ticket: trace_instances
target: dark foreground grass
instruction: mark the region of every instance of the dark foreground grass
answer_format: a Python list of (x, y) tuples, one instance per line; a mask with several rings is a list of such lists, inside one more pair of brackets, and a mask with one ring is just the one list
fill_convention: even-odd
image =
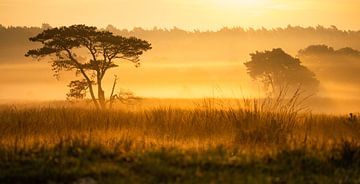
[(356, 146), (350, 142), (345, 142), (326, 152), (303, 149), (286, 149), (272, 155), (265, 155), (260, 157), (238, 154), (221, 147), (201, 152), (184, 151), (173, 149), (166, 149), (124, 152), (120, 147), (116, 150), (109, 150), (98, 145), (89, 144), (81, 141), (72, 141), (68, 143), (60, 143), (51, 149), (35, 148), (27, 150), (19, 150), (10, 152), (2, 149), (0, 153), (0, 183), (360, 183), (360, 147)]
[(259, 103), (255, 101), (246, 101), (238, 107), (218, 105), (213, 101), (205, 101), (202, 105), (191, 108), (182, 108), (160, 107), (144, 109), (117, 109), (100, 111), (85, 107), (18, 107), (0, 106), (0, 183), (143, 183), (360, 183), (360, 121), (358, 116), (350, 116), (319, 115), (308, 113), (300, 113), (294, 106), (294, 99), (289, 102)]

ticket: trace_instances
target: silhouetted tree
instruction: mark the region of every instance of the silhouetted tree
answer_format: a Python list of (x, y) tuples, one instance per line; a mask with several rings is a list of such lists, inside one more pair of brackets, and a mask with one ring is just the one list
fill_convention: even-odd
[(291, 56), (283, 51), (282, 49), (278, 48), (271, 51), (257, 52), (250, 54), (251, 60), (245, 63), (245, 65), (250, 76), (254, 79), (258, 79), (262, 81), (264, 85), (265, 90), (272, 92), (278, 92), (284, 88), (290, 87), (301, 88), (313, 93), (317, 92), (319, 84), (319, 81), (315, 78), (315, 74), (305, 67), (301, 65), (300, 60)]
[(312, 55), (317, 54), (315, 55), (324, 54), (332, 54), (336, 51), (333, 48), (326, 45), (311, 45), (307, 47), (307, 48), (299, 50), (299, 55)]
[[(151, 44), (146, 41), (134, 37), (126, 38), (121, 36), (117, 36), (108, 31), (99, 31), (96, 27), (92, 27), (84, 25), (75, 25), (67, 27), (53, 28), (45, 30), (36, 36), (31, 38), (30, 41), (35, 42), (39, 42), (43, 45), (40, 49), (29, 50), (25, 55), (40, 59), (50, 55), (52, 63), (52, 69), (57, 77), (62, 70), (68, 71), (75, 70), (76, 74), (82, 76), (82, 80), (71, 81), (69, 85), (70, 89), (67, 97), (80, 99), (85, 97), (87, 90), (89, 90), (92, 100), (97, 108), (106, 108), (106, 102), (105, 94), (102, 87), (102, 80), (108, 70), (117, 67), (116, 61), (123, 60), (127, 60), (135, 63), (135, 66), (139, 66), (140, 62), (139, 57), (145, 51), (151, 49)], [(79, 53), (86, 53), (90, 59), (85, 59), (86, 57), (81, 57)], [(94, 93), (93, 86), (97, 86), (97, 98)], [(112, 93), (109, 98), (113, 100)]]
[(50, 24), (46, 23), (43, 23), (41, 27), (41, 29), (46, 30), (47, 29), (51, 29), (52, 28)]
[(338, 56), (345, 56), (360, 57), (360, 51), (354, 49), (350, 47), (346, 47), (336, 50), (332, 47), (325, 45), (311, 45), (303, 49), (299, 50), (299, 56), (322, 56), (326, 55), (331, 57)]
[(342, 86), (345, 84), (348, 86), (359, 86), (360, 82), (360, 51), (349, 47), (341, 48), (336, 50), (329, 46), (323, 45), (311, 45), (299, 51), (298, 56), (311, 70), (315, 72), (317, 76), (325, 83), (332, 83), (333, 85)]

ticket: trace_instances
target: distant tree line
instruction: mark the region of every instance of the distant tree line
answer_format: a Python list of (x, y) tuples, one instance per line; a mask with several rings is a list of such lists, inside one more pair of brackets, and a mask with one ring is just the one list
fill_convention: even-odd
[[(237, 27), (231, 28), (226, 27), (217, 31), (202, 31), (196, 30), (190, 31), (186, 31), (176, 27), (171, 29), (157, 28), (150, 29), (136, 28), (131, 30), (123, 29), (119, 29), (110, 25), (102, 29), (112, 32), (116, 35), (120, 35), (128, 37), (133, 36), (142, 38), (148, 40), (155, 46), (150, 55), (152, 60), (170, 62), (177, 61), (182, 62), (205, 61), (213, 60), (222, 61), (232, 61), (236, 62), (241, 61), (251, 52), (255, 50), (266, 50), (270, 48), (277, 48), (281, 47), (289, 53), (295, 55), (299, 49), (304, 48), (315, 43), (330, 45), (337, 48), (348, 47), (356, 49), (360, 49), (360, 31), (347, 31), (338, 29), (334, 26), (328, 27), (319, 26), (315, 27), (310, 27), (288, 26), (284, 28), (278, 28), (270, 29), (262, 28), (258, 29)], [(2, 62), (9, 62), (9, 60), (22, 60), (18, 57), (25, 51), (35, 46), (37, 44), (25, 41), (30, 37), (39, 33), (48, 28), (52, 25), (45, 24), (41, 27), (5, 27), (0, 25), (0, 53), (2, 53), (2, 58), (7, 57)]]

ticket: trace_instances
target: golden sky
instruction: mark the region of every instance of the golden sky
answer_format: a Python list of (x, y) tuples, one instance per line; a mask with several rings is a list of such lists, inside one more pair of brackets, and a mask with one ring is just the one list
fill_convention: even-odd
[(110, 24), (120, 28), (133, 28), (134, 26), (148, 28), (152, 28), (155, 26), (162, 28), (171, 28), (175, 26), (181, 28), (188, 30), (198, 29), (203, 30), (214, 30), (219, 29), (224, 26), (232, 26), (252, 27), (256, 28), (263, 27), (269, 28), (278, 27), (283, 27), (288, 25), (315, 26), (319, 24), (326, 26), (335, 25), (342, 29), (360, 29), (360, 0), (0, 0), (0, 24), (7, 26), (9, 25), (30, 26), (39, 26), (43, 23), (48, 23), (53, 26), (77, 24), (80, 23), (104, 27)]

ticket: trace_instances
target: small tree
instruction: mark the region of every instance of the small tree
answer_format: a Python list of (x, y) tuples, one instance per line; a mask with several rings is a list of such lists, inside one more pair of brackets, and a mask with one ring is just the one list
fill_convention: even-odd
[[(70, 98), (83, 99), (88, 91), (96, 108), (105, 109), (107, 103), (102, 85), (102, 80), (109, 69), (117, 67), (116, 61), (127, 60), (132, 62), (138, 67), (140, 63), (139, 57), (145, 51), (151, 49), (151, 44), (146, 41), (133, 37), (127, 38), (115, 35), (108, 31), (99, 31), (96, 27), (92, 27), (83, 25), (73, 25), (68, 27), (52, 28), (46, 30), (34, 37), (30, 38), (30, 41), (42, 43), (42, 48), (30, 50), (24, 55), (28, 57), (30, 56), (37, 59), (41, 59), (49, 55), (52, 63), (52, 69), (55, 73), (54, 75), (58, 77), (60, 71), (76, 71), (76, 74), (82, 77), (82, 79), (71, 81), (69, 85), (71, 91), (66, 95)], [(97, 98), (95, 95), (93, 87), (97, 85)], [(114, 99), (111, 93), (109, 99)]]
[(278, 48), (271, 51), (257, 52), (250, 54), (251, 60), (245, 63), (245, 65), (250, 76), (254, 79), (259, 79), (263, 82), (265, 90), (272, 92), (279, 92), (287, 87), (292, 87), (299, 88), (300, 85), (304, 89), (308, 90), (309, 92), (314, 93), (318, 91), (319, 81), (315, 78), (315, 74), (308, 69), (304, 66), (302, 66), (300, 60), (289, 55), (282, 50), (283, 49)]

